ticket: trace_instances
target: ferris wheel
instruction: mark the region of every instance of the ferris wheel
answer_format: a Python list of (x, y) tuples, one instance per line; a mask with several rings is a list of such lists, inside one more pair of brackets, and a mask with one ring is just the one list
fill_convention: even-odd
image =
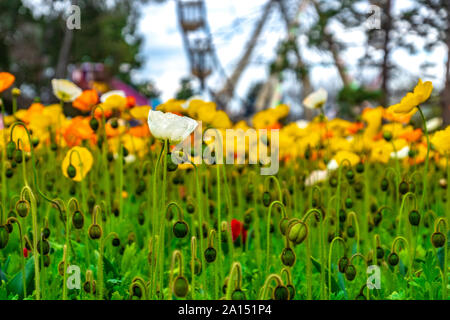
[[(177, 16), (184, 46), (190, 67), (190, 73), (199, 81), (202, 91), (208, 90), (220, 109), (227, 110), (232, 99), (239, 99), (243, 102), (236, 94), (236, 87), (244, 71), (251, 61), (251, 57), (259, 38), (262, 36), (264, 27), (272, 11), (276, 8), (285, 24), (287, 39), (296, 38), (298, 29), (293, 28), (298, 24), (298, 15), (308, 3), (308, 0), (268, 0), (261, 9), (260, 17), (255, 21), (253, 30), (247, 43), (233, 70), (228, 74), (224, 69), (217, 55), (207, 18), (207, 8), (204, 0), (176, 0)], [(257, 105), (256, 109), (260, 110), (268, 107), (279, 97), (279, 76), (272, 73), (265, 81), (256, 100)], [(222, 85), (218, 88), (207, 88), (207, 78), (216, 72), (222, 80)], [(309, 90), (309, 79), (303, 79), (305, 89)], [(298, 64), (302, 65), (301, 57), (297, 53)]]

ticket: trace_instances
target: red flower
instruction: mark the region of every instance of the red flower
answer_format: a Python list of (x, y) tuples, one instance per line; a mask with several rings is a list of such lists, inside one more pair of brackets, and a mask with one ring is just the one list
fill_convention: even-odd
[(27, 248), (23, 248), (23, 254), (26, 259), (28, 256), (28, 252)]
[(231, 222), (232, 241), (236, 241), (238, 237), (242, 234), (242, 239), (244, 244), (246, 242), (247, 234), (247, 230), (244, 229), (243, 223), (236, 219), (234, 219)]

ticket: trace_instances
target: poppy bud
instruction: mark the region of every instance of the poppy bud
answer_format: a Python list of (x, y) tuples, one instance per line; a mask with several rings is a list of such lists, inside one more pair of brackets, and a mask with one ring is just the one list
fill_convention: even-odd
[(377, 245), (376, 252), (377, 259), (383, 259), (384, 257), (384, 249), (382, 247), (378, 246)]
[(119, 125), (117, 119), (115, 118), (113, 119), (111, 119), (110, 124), (113, 129), (117, 129)]
[(45, 255), (47, 255), (50, 251), (50, 245), (48, 241), (46, 240), (40, 240), (42, 241), (38, 241), (37, 246), (37, 250), (40, 254)]
[(419, 212), (416, 210), (412, 210), (409, 214), (408, 219), (409, 217), (409, 221), (412, 226), (418, 226), (420, 222), (421, 217)]
[(352, 181), (354, 178), (354, 171), (350, 169), (348, 170), (347, 170), (346, 174), (346, 178), (350, 181)]
[(383, 137), (385, 140), (385, 141), (389, 142), (391, 141), (393, 137), (391, 132), (389, 131), (384, 131), (383, 133)]
[(216, 249), (212, 247), (208, 247), (205, 251), (204, 254), (205, 260), (209, 263), (215, 262), (217, 254)]
[(281, 260), (284, 266), (292, 267), (295, 264), (296, 258), (295, 252), (290, 248), (288, 247), (286, 248), (284, 248), (281, 254)]
[(30, 209), (30, 205), (28, 201), (26, 200), (19, 200), (16, 204), (16, 210), (19, 216), (23, 218), (25, 218), (28, 214)]
[(406, 194), (409, 190), (409, 187), (407, 182), (406, 181), (402, 181), (399, 185), (399, 191), (401, 195), (402, 195)]
[(354, 238), (355, 234), (355, 230), (353, 226), (351, 225), (350, 224), (347, 228), (347, 236), (350, 238)]
[(49, 237), (51, 233), (50, 229), (47, 227), (46, 226), (43, 230), (42, 234), (42, 238), (45, 240), (47, 240)]
[(295, 296), (295, 289), (293, 285), (291, 284), (289, 284), (286, 286), (289, 292), (289, 300), (293, 300)]
[(82, 229), (84, 225), (84, 215), (78, 210), (76, 211), (75, 211), (72, 217), (72, 222), (73, 224), (76, 229)]
[(345, 256), (344, 256), (340, 258), (338, 262), (338, 266), (339, 272), (344, 273), (345, 269), (349, 263), (349, 259)]
[(264, 206), (268, 207), (270, 205), (271, 201), (271, 196), (269, 192), (267, 191), (265, 191), (262, 198)]
[(175, 171), (178, 167), (178, 164), (174, 162), (173, 162), (172, 158), (171, 153), (168, 153), (166, 157), (167, 167), (167, 171), (171, 172)]
[(202, 270), (202, 264), (200, 259), (198, 258), (194, 258), (194, 260), (191, 260), (191, 268), (193, 268), (194, 274), (198, 276), (199, 275), (201, 274)]
[(118, 238), (113, 238), (112, 240), (112, 244), (115, 248), (116, 247), (120, 246), (120, 239)]
[(76, 169), (71, 163), (67, 168), (67, 174), (72, 180), (75, 177), (77, 172), (76, 173)]
[(99, 126), (99, 121), (94, 117), (90, 119), (89, 124), (91, 128), (93, 131), (97, 131), (97, 130)]
[(14, 156), (14, 153), (16, 149), (16, 145), (14, 141), (9, 141), (7, 145), (6, 150), (7, 158), (10, 160), (12, 160)]
[(5, 174), (7, 178), (11, 178), (13, 176), (14, 172), (11, 167), (8, 167), (7, 169), (6, 167)]
[(193, 201), (188, 201), (186, 208), (186, 209), (189, 214), (193, 214), (195, 211), (195, 205), (191, 202)]
[(434, 247), (436, 248), (440, 248), (444, 246), (445, 244), (446, 239), (445, 235), (441, 232), (434, 232), (431, 237), (431, 241)]
[(345, 204), (345, 205), (347, 209), (351, 209), (353, 207), (353, 203), (352, 199), (348, 197), (347, 199), (346, 197)]
[(102, 235), (102, 230), (100, 226), (101, 225), (95, 224), (91, 224), (88, 230), (89, 237), (94, 240), (99, 239)]
[(387, 178), (385, 177), (384, 177), (381, 182), (381, 185), (380, 186), (382, 191), (385, 191), (383, 192), (387, 191), (387, 190), (389, 186), (389, 182)]
[(186, 297), (187, 294), (189, 289), (189, 285), (187, 280), (185, 277), (181, 276), (177, 276), (174, 281), (173, 288), (173, 292), (177, 298), (182, 298)]
[(343, 223), (346, 221), (347, 217), (347, 213), (344, 209), (340, 209), (339, 212), (339, 220), (342, 224)]
[(296, 245), (297, 245), (303, 242), (307, 236), (308, 231), (306, 225), (305, 225), (301, 223), (295, 223), (294, 225), (290, 227), (288, 234), (288, 239), (294, 243)]
[(273, 294), (273, 299), (276, 300), (288, 300), (289, 298), (289, 291), (286, 286), (279, 285), (274, 289)]
[(95, 294), (96, 292), (96, 281), (94, 280), (90, 281), (87, 281), (83, 283), (83, 290), (87, 293), (91, 293)]
[(399, 262), (399, 257), (397, 253), (393, 252), (389, 254), (387, 259), (389, 264), (389, 265), (394, 266), (396, 266)]
[(15, 162), (19, 164), (22, 163), (23, 157), (22, 150), (18, 149), (16, 149), (14, 153), (14, 158)]
[(38, 137), (33, 137), (31, 140), (33, 147), (37, 147), (38, 146), (40, 141)]
[(231, 299), (234, 300), (246, 300), (246, 298), (245, 293), (241, 290), (239, 289), (237, 289), (233, 291), (231, 295)]
[(356, 171), (359, 173), (363, 173), (364, 171), (364, 164), (361, 162), (359, 162), (356, 166)]
[(356, 275), (356, 269), (354, 265), (350, 264), (349, 264), (345, 267), (344, 272), (345, 276), (348, 281), (351, 281), (355, 279)]
[(0, 249), (2, 249), (6, 247), (8, 243), (9, 239), (9, 234), (7, 228), (4, 226), (0, 226)]
[(189, 228), (186, 222), (180, 220), (180, 221), (175, 222), (174, 226), (173, 224), (173, 229), (172, 229), (175, 236), (175, 237), (179, 238), (183, 238), (188, 234)]

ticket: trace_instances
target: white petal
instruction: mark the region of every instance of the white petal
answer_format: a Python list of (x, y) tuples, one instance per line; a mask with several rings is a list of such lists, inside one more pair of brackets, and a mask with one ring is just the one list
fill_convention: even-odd
[(120, 90), (114, 90), (107, 92), (103, 94), (100, 98), (100, 100), (103, 104), (107, 99), (107, 98), (111, 96), (116, 95), (126, 98), (126, 95), (124, 91)]

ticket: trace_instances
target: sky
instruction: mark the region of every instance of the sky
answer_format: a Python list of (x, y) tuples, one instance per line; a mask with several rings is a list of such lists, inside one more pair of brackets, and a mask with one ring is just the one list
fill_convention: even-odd
[[(179, 87), (180, 79), (190, 75), (189, 66), (176, 16), (176, 1), (170, 0), (163, 4), (149, 4), (143, 7), (142, 17), (138, 29), (144, 37), (144, 46), (141, 54), (144, 61), (143, 68), (134, 74), (135, 79), (153, 79), (162, 94), (163, 101), (172, 98)], [(262, 12), (262, 8), (267, 0), (253, 0), (249, 1), (235, 0), (220, 1), (214, 0), (206, 0), (207, 18), (218, 57), (227, 74), (231, 73), (245, 47), (255, 24)], [(278, 10), (272, 10), (257, 46), (252, 56), (251, 62), (240, 79), (237, 89), (237, 96), (241, 98), (245, 97), (250, 86), (258, 80), (265, 80), (268, 76), (268, 62), (274, 58), (276, 46), (285, 36), (284, 26), (281, 22)], [(404, 69), (404, 76), (393, 80), (399, 82), (415, 82), (419, 76), (432, 80), (438, 84), (443, 82), (446, 51), (442, 48), (438, 48), (431, 54), (420, 53), (414, 56), (403, 50), (395, 50), (391, 58)], [(341, 55), (351, 75), (357, 75), (359, 71), (355, 63), (364, 53), (364, 26), (350, 30), (345, 29), (339, 25), (332, 25), (332, 31), (338, 39), (352, 45)], [(314, 88), (338, 89), (341, 85), (337, 80), (337, 72), (333, 66), (316, 66), (310, 71)], [(303, 55), (308, 63), (317, 64), (321, 62), (331, 62), (329, 54), (304, 49)], [(214, 90), (223, 87), (223, 79), (215, 73), (208, 80), (208, 86)], [(411, 6), (411, 0), (396, 0), (394, 4), (394, 13)], [(436, 67), (425, 73), (419, 66), (425, 61), (438, 62)], [(300, 15), (301, 21), (311, 22), (313, 14), (307, 10)], [(300, 44), (303, 49), (306, 39), (300, 38)], [(368, 77), (376, 78), (378, 74), (367, 74)], [(287, 91), (288, 84), (283, 84)], [(405, 38), (411, 36), (405, 33)], [(237, 104), (239, 99), (233, 102)]]

